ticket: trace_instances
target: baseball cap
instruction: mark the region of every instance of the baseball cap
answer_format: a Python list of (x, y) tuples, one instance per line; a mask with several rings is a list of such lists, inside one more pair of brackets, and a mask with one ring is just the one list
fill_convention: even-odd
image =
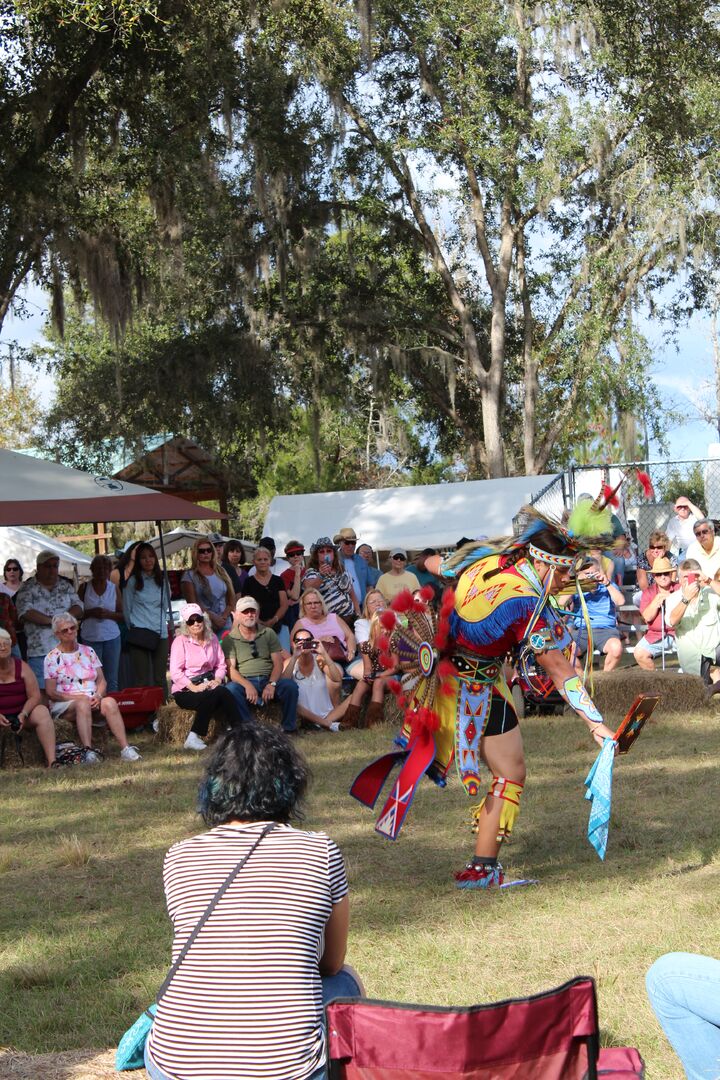
[(199, 605), (192, 603), (187, 603), (180, 606), (179, 611), (180, 617), (183, 622), (186, 622), (193, 615), (198, 615), (204, 618), (203, 612)]
[(40, 566), (52, 559), (59, 559), (58, 553), (45, 549), (39, 552), (36, 558), (36, 567)]
[(392, 549), (390, 553), (391, 557), (401, 556), (407, 559), (407, 554), (406, 550), (398, 547)]
[(239, 599), (236, 604), (236, 612), (243, 612), (252, 609), (259, 612), (260, 608), (258, 603), (252, 596), (246, 596)]

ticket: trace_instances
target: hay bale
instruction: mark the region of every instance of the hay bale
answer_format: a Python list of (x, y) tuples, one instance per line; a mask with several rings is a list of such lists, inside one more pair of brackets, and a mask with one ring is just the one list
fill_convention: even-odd
[[(28, 729), (22, 733), (20, 748), (22, 753), (21, 759), (13, 732), (4, 727), (0, 731), (0, 762), (5, 770), (23, 768), (23, 760), (26, 767), (45, 767), (45, 755), (34, 730)], [(73, 721), (61, 717), (54, 720), (56, 743), (69, 742), (78, 743), (77, 729)], [(108, 738), (107, 728), (104, 723), (100, 725), (93, 724), (93, 746), (106, 753)]]
[[(158, 726), (158, 741), (172, 745), (182, 747), (192, 726), (195, 715), (194, 711), (182, 709), (172, 701), (160, 707), (157, 712)], [(271, 702), (270, 704), (255, 710), (259, 720), (280, 724), (281, 716), (281, 709), (279, 703)], [(222, 731), (221, 724), (213, 719), (210, 723), (207, 739), (208, 744), (214, 742)]]
[(699, 676), (680, 674), (676, 671), (655, 670), (651, 672), (636, 668), (618, 668), (610, 673), (595, 672), (593, 679), (594, 686), (593, 699), (599, 710), (608, 721), (620, 722), (636, 696), (641, 693), (658, 694), (661, 698), (653, 716), (660, 719), (663, 715), (705, 711), (711, 708), (703, 681)]

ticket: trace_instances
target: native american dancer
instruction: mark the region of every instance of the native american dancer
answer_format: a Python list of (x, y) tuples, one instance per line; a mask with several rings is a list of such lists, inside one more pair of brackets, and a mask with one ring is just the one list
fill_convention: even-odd
[(401, 763), (401, 771), (376, 825), (378, 833), (396, 839), (420, 779), (425, 772), (442, 787), (453, 759), (468, 796), (475, 797), (481, 790), (480, 761), (484, 761), (493, 776), (489, 789), (473, 812), (476, 841), (474, 857), (455, 877), (459, 888), (483, 888), (504, 883), (498, 856), (502, 841), (509, 836), (519, 812), (526, 771), (522, 741), (504, 669), (507, 658), (523, 667), (531, 657), (548, 675), (566, 702), (576, 711), (599, 747), (613, 736), (567, 657), (571, 640), (552, 598), (568, 587), (585, 561), (585, 549), (610, 542), (609, 513), (598, 513), (591, 523), (587, 509), (565, 528), (524, 507), (525, 523), (519, 536), (504, 541), (469, 544), (429, 569), (455, 581), (455, 590), (447, 589), (437, 620), (420, 601), (405, 593), (381, 619), (388, 632), (385, 647), (388, 665), (394, 653), (400, 660), (402, 679), (394, 688), (406, 709), (403, 736), (407, 748), (383, 756), (358, 774), (350, 793), (372, 808), (394, 764)]

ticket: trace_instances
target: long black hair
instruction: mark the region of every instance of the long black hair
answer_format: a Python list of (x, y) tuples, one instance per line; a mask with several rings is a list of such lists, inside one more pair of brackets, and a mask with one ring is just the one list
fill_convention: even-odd
[(155, 549), (150, 543), (142, 542), (135, 549), (135, 561), (132, 573), (132, 577), (134, 578), (136, 591), (141, 591), (144, 586), (144, 574), (141, 564), (141, 558), (144, 551), (147, 550), (151, 551), (155, 560), (155, 566), (152, 575), (157, 586), (162, 588), (163, 580), (163, 575)]

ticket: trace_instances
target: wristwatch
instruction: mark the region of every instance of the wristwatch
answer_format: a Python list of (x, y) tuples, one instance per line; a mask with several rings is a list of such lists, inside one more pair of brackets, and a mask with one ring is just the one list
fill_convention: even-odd
[(274, 687), (274, 689), (277, 685), (277, 682), (275, 681), (269, 681), (268, 685)]

